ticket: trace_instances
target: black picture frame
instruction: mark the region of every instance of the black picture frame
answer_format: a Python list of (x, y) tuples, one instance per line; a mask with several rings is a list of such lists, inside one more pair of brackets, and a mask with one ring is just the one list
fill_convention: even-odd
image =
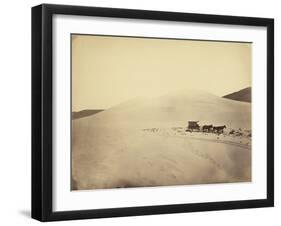
[[(126, 9), (73, 6), (43, 4), (32, 8), (32, 218), (42, 221), (73, 220), (77, 219), (100, 218), (173, 213), (203, 211), (236, 209), (265, 207), (269, 207), (274, 206), (274, 20), (267, 18), (259, 18), (185, 13), (153, 11)], [(53, 109), (52, 78), (52, 19), (55, 14), (105, 17), (170, 21), (235, 25), (256, 26), (267, 27), (267, 146), (267, 199), (216, 202), (187, 204), (172, 204), (168, 205), (102, 209), (82, 210), (78, 210), (58, 212), (53, 212), (52, 207), (53, 198), (52, 191), (52, 113)]]

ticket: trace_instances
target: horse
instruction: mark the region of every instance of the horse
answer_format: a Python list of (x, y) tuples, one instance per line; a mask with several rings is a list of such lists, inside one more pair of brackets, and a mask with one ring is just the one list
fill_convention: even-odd
[(203, 125), (202, 129), (203, 133), (204, 131), (209, 132), (213, 129), (213, 125)]
[(217, 133), (223, 133), (223, 130), (227, 127), (225, 125), (223, 126), (215, 126), (213, 127), (213, 131)]

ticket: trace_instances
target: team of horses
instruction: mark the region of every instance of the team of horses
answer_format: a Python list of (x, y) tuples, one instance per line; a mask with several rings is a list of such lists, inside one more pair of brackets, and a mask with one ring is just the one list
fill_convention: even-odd
[[(201, 127), (202, 129), (201, 131), (204, 132), (210, 133), (211, 132), (220, 134), (224, 132), (224, 130), (226, 127), (225, 125), (221, 126), (213, 126), (212, 124), (210, 125), (204, 125)], [(193, 126), (189, 125), (186, 131), (191, 131), (196, 130), (200, 131), (200, 130), (200, 127), (197, 123), (196, 126), (192, 125)], [(192, 128), (193, 127), (195, 128)]]
[(205, 132), (210, 132), (219, 133), (223, 133), (223, 132), (226, 127), (225, 125), (221, 126), (205, 125), (202, 126), (202, 131)]

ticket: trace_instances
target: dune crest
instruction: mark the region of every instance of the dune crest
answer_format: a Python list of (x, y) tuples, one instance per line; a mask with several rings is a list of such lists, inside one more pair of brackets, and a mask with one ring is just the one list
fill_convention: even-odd
[(251, 129), (251, 104), (249, 103), (239, 102), (219, 97), (209, 93), (198, 90), (185, 90), (182, 91), (171, 93), (156, 97), (138, 97), (120, 104), (97, 114), (81, 120), (91, 121), (94, 123), (110, 121), (113, 127), (115, 123), (120, 124), (120, 121), (131, 126), (141, 126), (142, 122), (146, 127), (147, 124), (161, 126), (169, 126), (173, 124), (178, 125), (186, 124), (188, 120), (195, 120), (202, 121), (202, 123), (227, 124), (235, 128), (241, 127)]

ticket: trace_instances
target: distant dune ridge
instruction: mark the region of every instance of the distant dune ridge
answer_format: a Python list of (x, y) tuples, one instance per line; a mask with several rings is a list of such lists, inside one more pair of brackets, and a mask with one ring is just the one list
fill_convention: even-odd
[(225, 98), (226, 98), (239, 101), (248, 102), (250, 103), (251, 101), (251, 87), (248, 87), (246, 88), (233, 93), (223, 96)]
[(193, 90), (188, 90), (172, 93), (157, 97), (139, 97), (87, 117), (81, 117), (72, 121), (72, 190), (87, 189), (171, 185), (179, 185), (251, 181), (251, 150), (228, 144), (204, 141), (200, 141), (186, 137), (181, 138), (169, 136), (155, 136), (141, 133), (145, 128), (169, 128), (177, 126), (186, 127), (188, 120), (198, 120), (200, 124), (226, 125), (226, 127), (251, 129), (251, 104), (219, 97), (203, 91)]
[(77, 119), (93, 115), (98, 113), (102, 111), (103, 111), (103, 109), (99, 109), (95, 110), (91, 109), (86, 109), (88, 110), (84, 110), (76, 112), (72, 112), (72, 119)]

